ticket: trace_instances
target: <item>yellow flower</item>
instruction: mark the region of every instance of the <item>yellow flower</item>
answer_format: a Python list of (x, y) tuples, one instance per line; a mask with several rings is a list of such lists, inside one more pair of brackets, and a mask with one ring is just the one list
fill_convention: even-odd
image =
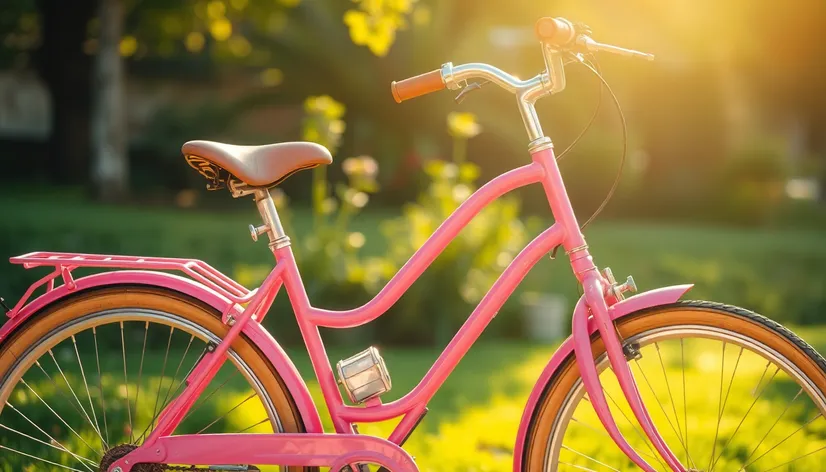
[(208, 3), (207, 6), (207, 14), (209, 18), (217, 20), (223, 18), (225, 14), (226, 10), (226, 5), (220, 1), (216, 0)]
[(193, 53), (197, 53), (203, 49), (205, 43), (205, 39), (202, 33), (198, 32), (190, 32), (186, 37), (185, 41), (185, 45), (188, 50)]
[(317, 113), (330, 120), (335, 120), (340, 118), (344, 115), (345, 109), (344, 105), (326, 94), (321, 96), (314, 96), (308, 97), (305, 101), (305, 111), (309, 113)]
[(358, 232), (353, 232), (348, 235), (347, 241), (350, 246), (357, 249), (362, 247), (365, 243), (365, 237), (362, 233)]
[(211, 34), (215, 40), (220, 41), (225, 41), (231, 36), (232, 32), (232, 23), (228, 20), (224, 18), (220, 18), (211, 22), (209, 28)]
[(136, 52), (138, 45), (137, 39), (133, 36), (125, 36), (121, 39), (119, 47), (120, 54), (125, 57), (132, 56)]
[(474, 114), (465, 112), (453, 112), (448, 115), (447, 121), (449, 134), (454, 137), (467, 139), (477, 136), (481, 131), (481, 126), (476, 122), (476, 118)]
[(348, 10), (345, 14), (343, 19), (349, 30), (351, 39), (355, 44), (368, 47), (372, 53), (378, 56), (386, 55), (394, 41), (398, 29), (406, 27), (405, 15), (409, 14), (416, 0), (360, 0), (359, 10)]
[(366, 156), (346, 158), (342, 164), (343, 173), (351, 177), (367, 177), (372, 178), (376, 176), (378, 172), (378, 164), (372, 157)]

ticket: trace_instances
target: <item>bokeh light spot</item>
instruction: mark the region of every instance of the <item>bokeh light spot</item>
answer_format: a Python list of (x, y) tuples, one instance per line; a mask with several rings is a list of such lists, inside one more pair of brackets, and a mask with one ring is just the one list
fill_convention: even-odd
[(133, 36), (125, 36), (120, 40), (119, 50), (121, 55), (125, 57), (129, 57), (133, 55), (137, 50), (138, 44), (137, 39)]

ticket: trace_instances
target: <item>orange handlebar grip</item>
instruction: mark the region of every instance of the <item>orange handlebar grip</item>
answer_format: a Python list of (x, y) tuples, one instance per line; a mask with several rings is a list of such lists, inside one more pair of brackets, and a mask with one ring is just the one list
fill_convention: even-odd
[(445, 87), (441, 74), (441, 70), (438, 69), (433, 71), (403, 80), (398, 82), (394, 81), (391, 84), (391, 90), (394, 98), (397, 103), (444, 89)]

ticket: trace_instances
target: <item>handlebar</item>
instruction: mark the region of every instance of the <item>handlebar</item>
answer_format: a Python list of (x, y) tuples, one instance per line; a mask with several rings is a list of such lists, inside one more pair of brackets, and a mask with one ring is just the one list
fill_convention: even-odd
[(488, 64), (466, 64), (453, 67), (452, 63), (446, 63), (439, 69), (413, 77), (391, 83), (391, 92), (397, 103), (448, 88), (454, 90), (460, 89), (467, 85), (469, 79), (484, 79), (495, 83), (501, 87), (532, 102), (542, 96), (562, 91), (565, 86), (565, 80), (562, 59), (564, 53), (594, 52), (604, 52), (652, 60), (655, 56), (637, 51), (594, 41), (587, 26), (575, 24), (564, 18), (542, 17), (535, 24), (535, 33), (542, 46), (546, 67), (546, 71), (528, 80), (520, 80)]
[(436, 70), (400, 81), (391, 83), (391, 92), (397, 103), (447, 88), (451, 90), (464, 89), (457, 98), (462, 98), (474, 90), (479, 90), (479, 86), (469, 87), (472, 79), (491, 82), (516, 95), (517, 103), (531, 143), (531, 150), (549, 145), (550, 141), (543, 133), (534, 105), (539, 98), (561, 92), (565, 88), (564, 59), (569, 57), (579, 61), (585, 61), (583, 53), (598, 51), (652, 60), (654, 56), (645, 53), (597, 42), (590, 37), (591, 31), (586, 25), (575, 24), (563, 18), (545, 17), (536, 22), (535, 33), (541, 45), (546, 69), (530, 79), (521, 80), (491, 65), (482, 63), (471, 63), (454, 66), (449, 62), (442, 65), (441, 69)]

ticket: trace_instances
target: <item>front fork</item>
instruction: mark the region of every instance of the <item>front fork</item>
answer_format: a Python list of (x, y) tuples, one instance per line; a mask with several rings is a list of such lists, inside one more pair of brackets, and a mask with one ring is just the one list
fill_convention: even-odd
[(594, 269), (586, 272), (581, 278), (584, 294), (574, 313), (572, 322), (574, 349), (584, 387), (599, 419), (614, 442), (634, 463), (646, 472), (657, 471), (641, 457), (627, 442), (617, 427), (610, 410), (597, 372), (591, 345), (589, 322), (595, 323), (605, 346), (610, 366), (617, 378), (623, 393), (629, 404), (636, 419), (647, 437), (673, 472), (686, 472), (685, 468), (666, 444), (653, 422), (644, 404), (624, 352), (621, 340), (609, 313), (608, 301), (615, 302), (621, 293), (613, 280), (607, 280)]

